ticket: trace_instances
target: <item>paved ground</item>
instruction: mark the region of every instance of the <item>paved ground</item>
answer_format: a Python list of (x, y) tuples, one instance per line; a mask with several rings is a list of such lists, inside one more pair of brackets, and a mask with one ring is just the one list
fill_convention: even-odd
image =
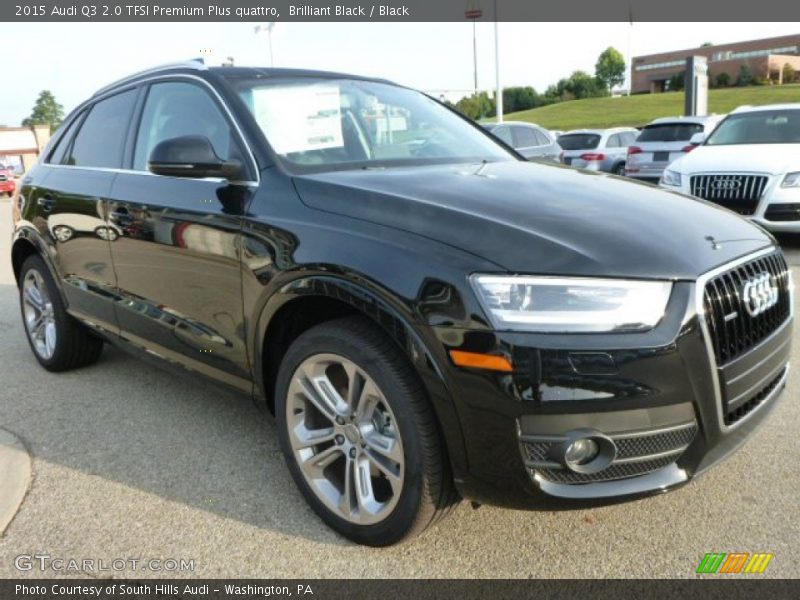
[[(33, 484), (20, 510), (0, 541), (0, 577), (16, 577), (15, 556), (38, 553), (69, 559), (193, 559), (197, 577), (689, 577), (706, 551), (772, 552), (775, 556), (765, 575), (800, 578), (800, 521), (797, 517), (800, 476), (798, 349), (800, 340), (795, 339), (794, 369), (783, 402), (769, 422), (741, 451), (710, 473), (676, 492), (632, 503), (588, 511), (532, 513), (462, 505), (450, 519), (410, 544), (381, 551), (357, 547), (332, 534), (307, 508), (291, 482), (276, 442), (272, 419), (255, 408), (250, 401), (152, 369), (110, 348), (96, 366), (72, 373), (52, 376), (36, 364), (25, 341), (7, 257), (9, 205), (0, 201), (0, 426), (19, 435), (34, 455)], [(793, 264), (800, 267), (800, 241), (788, 250)], [(155, 573), (125, 571), (124, 575), (149, 576)]]

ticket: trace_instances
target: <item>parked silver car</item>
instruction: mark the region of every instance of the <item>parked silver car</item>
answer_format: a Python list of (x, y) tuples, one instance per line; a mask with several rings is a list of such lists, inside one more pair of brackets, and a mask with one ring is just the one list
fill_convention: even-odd
[(634, 144), (628, 147), (625, 174), (630, 177), (651, 183), (658, 183), (665, 168), (672, 162), (696, 147), (689, 142), (695, 133), (702, 133), (706, 135), (712, 131), (725, 115), (714, 115), (712, 116), (670, 117), (656, 119), (644, 127)]
[(513, 148), (527, 159), (542, 159), (558, 161), (562, 150), (555, 140), (554, 136), (544, 128), (538, 125), (525, 122), (508, 121), (501, 123), (491, 123), (482, 125), (494, 135)]
[(570, 131), (558, 137), (557, 142), (562, 148), (561, 161), (565, 164), (590, 170), (603, 171), (621, 175), (624, 174), (627, 149), (640, 133), (636, 128), (612, 128), (610, 129), (586, 129)]

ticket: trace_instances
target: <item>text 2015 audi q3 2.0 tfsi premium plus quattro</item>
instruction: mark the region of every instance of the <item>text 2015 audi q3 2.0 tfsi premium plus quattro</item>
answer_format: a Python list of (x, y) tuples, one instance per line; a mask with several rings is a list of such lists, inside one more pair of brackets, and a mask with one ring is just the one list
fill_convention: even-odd
[(275, 411), (277, 432), (290, 472), (307, 501), (328, 525), (354, 541), (387, 545), (422, 531), (462, 498), (507, 506), (556, 507), (664, 492), (688, 481), (735, 449), (771, 411), (786, 381), (793, 314), (790, 273), (771, 235), (723, 208), (613, 176), (528, 162), (474, 124), (421, 93), (384, 81), (318, 72), (248, 68), (211, 68), (191, 63), (146, 71), (102, 89), (69, 116), (22, 185), (12, 255), (26, 332), (36, 359), (51, 372), (80, 367), (97, 360), (104, 341), (255, 396)]

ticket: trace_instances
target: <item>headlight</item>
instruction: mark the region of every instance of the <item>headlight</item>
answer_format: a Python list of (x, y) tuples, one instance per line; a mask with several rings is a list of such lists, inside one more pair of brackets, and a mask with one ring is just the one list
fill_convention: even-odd
[(783, 188), (800, 187), (800, 172), (793, 172), (787, 174), (782, 181), (781, 186)]
[(471, 282), (495, 329), (540, 332), (633, 332), (651, 330), (663, 318), (673, 283), (666, 281), (646, 281), (582, 278), (569, 278), (520, 276), (472, 275)]
[(681, 187), (681, 174), (674, 171), (664, 170), (662, 175), (661, 182), (665, 185), (677, 187)]

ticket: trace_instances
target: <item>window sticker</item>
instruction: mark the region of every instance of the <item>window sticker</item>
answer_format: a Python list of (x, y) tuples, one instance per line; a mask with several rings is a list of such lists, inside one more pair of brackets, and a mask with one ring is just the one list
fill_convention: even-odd
[(267, 134), (268, 140), (277, 153), (284, 154), (343, 147), (340, 88), (335, 85), (316, 85), (314, 86), (282, 87), (264, 87), (253, 90), (253, 111), (257, 122)]

